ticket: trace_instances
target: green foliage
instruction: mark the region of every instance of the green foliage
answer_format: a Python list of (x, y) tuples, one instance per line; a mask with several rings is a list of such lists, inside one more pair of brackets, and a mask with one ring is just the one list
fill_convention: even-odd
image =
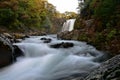
[[(86, 41), (91, 44), (95, 46), (96, 46), (97, 49), (99, 49), (103, 50), (108, 51), (114, 54), (120, 53), (120, 0), (85, 0), (84, 4), (82, 3), (81, 7), (82, 5), (82, 7), (80, 15), (79, 13), (79, 18), (76, 19), (75, 28), (75, 29), (80, 30), (80, 34), (78, 40), (81, 40)], [(88, 19), (94, 19), (94, 20), (90, 27), (89, 28), (85, 25), (84, 24), (86, 20), (90, 20)], [(83, 32), (81, 29), (81, 28), (84, 30)], [(82, 27), (83, 26), (85, 27)]]
[(67, 11), (63, 14), (66, 19), (71, 19), (76, 18), (77, 14), (74, 12), (69, 12)]
[(107, 35), (107, 40), (110, 40), (114, 38), (117, 32), (116, 29), (114, 29), (110, 31)]
[(81, 34), (78, 38), (78, 40), (83, 41), (88, 41), (88, 38), (86, 34)]
[(10, 9), (0, 9), (0, 25), (8, 26), (9, 25), (14, 21), (14, 12)]
[(105, 19), (106, 18), (107, 20), (112, 13), (113, 15), (113, 13), (115, 9), (116, 4), (115, 0), (103, 0), (105, 1), (101, 1), (99, 6), (95, 8), (95, 15), (101, 17)]
[(105, 42), (106, 38), (104, 34), (98, 32), (97, 34), (96, 32), (96, 36), (94, 44), (95, 43)]
[[(24, 29), (31, 28), (35, 28), (40, 29), (44, 27), (44, 25), (49, 25), (50, 23), (48, 23), (48, 21), (50, 22), (50, 20), (53, 20), (51, 19), (58, 17), (55, 14), (57, 13), (54, 6), (51, 4), (50, 4), (45, 0), (2, 0), (4, 1), (0, 1), (0, 26), (3, 26), (7, 28), (9, 27), (11, 29), (18, 29), (22, 28)], [(47, 16), (47, 20), (46, 18)]]

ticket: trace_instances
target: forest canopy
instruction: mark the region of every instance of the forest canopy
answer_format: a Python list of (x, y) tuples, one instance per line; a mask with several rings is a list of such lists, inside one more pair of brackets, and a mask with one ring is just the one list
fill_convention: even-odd
[[(49, 26), (50, 24), (50, 19), (54, 17), (59, 17), (56, 15), (60, 13), (56, 11), (55, 6), (54, 6), (46, 1), (47, 0), (1, 0), (0, 3), (0, 27), (4, 28), (13, 29), (24, 29), (28, 28), (27, 29), (35, 27), (34, 28), (42, 29), (40, 28), (43, 28), (45, 26)], [(46, 24), (48, 25), (45, 25)]]

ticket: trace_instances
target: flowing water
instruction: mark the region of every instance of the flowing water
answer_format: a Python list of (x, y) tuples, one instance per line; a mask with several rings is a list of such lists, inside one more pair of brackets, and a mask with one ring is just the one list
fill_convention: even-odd
[[(16, 43), (13, 45), (17, 45), (24, 53), (24, 56), (18, 57), (17, 62), (13, 64), (12, 65), (0, 70), (0, 80), (55, 80), (70, 76), (71, 75), (83, 73), (89, 72), (101, 64), (98, 62), (94, 62), (95, 59), (100, 57), (104, 54), (103, 53), (97, 50), (92, 46), (88, 45), (84, 42), (81, 42), (69, 40), (57, 40), (57, 38), (55, 38), (55, 35), (49, 35), (47, 36), (32, 36), (29, 38), (27, 38), (20, 43)], [(66, 48), (62, 47), (56, 48), (52, 48), (51, 45), (59, 44), (62, 42), (67, 43), (65, 42), (73, 43), (74, 45), (70, 47)], [(41, 40), (44, 38), (48, 39), (52, 39), (50, 43), (44, 43), (45, 40)]]
[(62, 30), (62, 32), (67, 31), (72, 31), (74, 28), (74, 24), (76, 19), (71, 19), (67, 20), (66, 22), (64, 22)]

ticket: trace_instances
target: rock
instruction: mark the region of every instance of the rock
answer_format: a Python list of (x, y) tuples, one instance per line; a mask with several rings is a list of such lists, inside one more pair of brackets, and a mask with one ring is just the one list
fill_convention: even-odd
[(14, 57), (17, 57), (25, 55), (24, 54), (22, 50), (21, 49), (20, 50), (18, 46), (14, 45), (13, 48), (14, 46)]
[(63, 31), (65, 32), (61, 32), (57, 34), (57, 38), (60, 39), (67, 39), (71, 40), (71, 32), (69, 31)]
[(2, 34), (0, 34), (0, 68), (1, 68), (10, 64), (13, 63), (14, 59), (13, 55), (14, 51), (14, 49), (9, 39), (7, 38)]
[(12, 43), (17, 43), (22, 42), (22, 39), (14, 39), (13, 38)]
[(120, 55), (118, 55), (110, 59), (105, 62), (104, 62), (97, 68), (96, 68), (91, 72), (88, 74), (84, 74), (87, 76), (81, 76), (81, 75), (74, 77), (71, 76), (71, 77), (63, 79), (64, 80), (120, 80)]
[(50, 45), (50, 47), (55, 48), (69, 48), (74, 46), (74, 44), (69, 42), (61, 42), (63, 43), (53, 44), (55, 45)]
[(101, 64), (99, 68), (91, 73), (86, 79), (83, 80), (120, 80), (120, 55), (118, 55), (109, 60)]
[(39, 39), (41, 40), (45, 40), (42, 42), (46, 43), (50, 43), (52, 40), (53, 39), (43, 37), (44, 38)]
[(13, 36), (8, 33), (3, 33), (3, 35), (10, 39), (13, 39)]
[(49, 43), (53, 40), (50, 39), (48, 39), (43, 42), (45, 43)]
[(61, 32), (57, 34), (57, 38), (59, 39), (70, 40), (78, 40), (78, 38), (80, 34), (80, 30), (74, 30), (70, 32), (70, 31)]
[(41, 32), (37, 31), (33, 31), (35, 32), (30, 32), (29, 35), (34, 36), (42, 36), (47, 34), (48, 33), (44, 32), (39, 31)]
[(13, 35), (15, 39), (22, 39), (29, 38), (29, 36), (21, 33), (14, 33)]
[(46, 40), (48, 39), (44, 37), (39, 40)]
[(24, 38), (30, 38), (30, 36), (29, 35), (25, 35)]

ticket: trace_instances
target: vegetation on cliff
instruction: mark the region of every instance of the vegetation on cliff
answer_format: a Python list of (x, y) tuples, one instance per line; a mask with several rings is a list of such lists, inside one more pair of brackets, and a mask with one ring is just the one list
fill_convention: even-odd
[[(79, 16), (76, 21), (75, 25), (75, 29), (76, 29), (80, 31), (79, 34), (78, 40), (81, 40), (86, 41), (94, 45), (99, 49), (111, 51), (109, 52), (119, 54), (120, 52), (120, 41), (119, 43), (120, 37), (120, 4), (119, 6), (120, 2), (119, 0), (85, 0), (83, 3), (80, 3), (80, 8), (81, 10)], [(81, 5), (82, 4), (82, 7)]]
[(54, 6), (46, 1), (47, 0), (1, 0), (0, 3), (0, 30), (5, 29), (9, 29), (10, 32), (10, 30), (17, 31), (21, 31), (19, 32), (26, 31), (27, 31), (31, 29), (42, 30), (44, 30), (44, 28), (48, 28), (48, 29), (50, 28), (52, 23), (49, 21), (53, 18), (58, 18), (59, 12), (56, 11), (55, 6)]

